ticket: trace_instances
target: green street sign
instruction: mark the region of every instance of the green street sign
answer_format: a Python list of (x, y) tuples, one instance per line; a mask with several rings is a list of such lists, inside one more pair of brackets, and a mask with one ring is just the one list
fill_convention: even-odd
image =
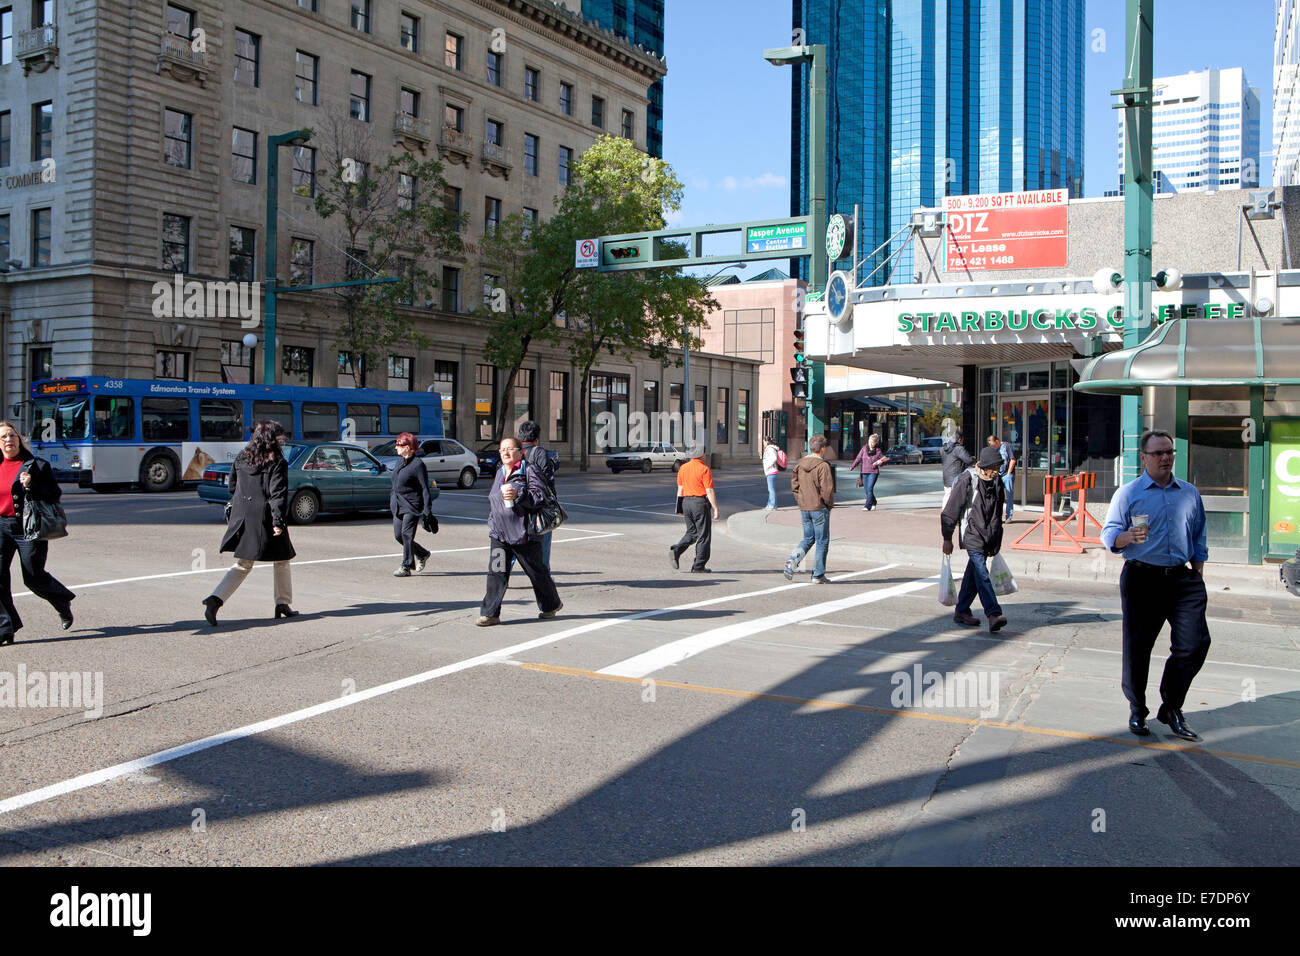
[(756, 253), (789, 250), (802, 250), (808, 248), (808, 225), (805, 221), (772, 225), (749, 226), (745, 231), (746, 253)]

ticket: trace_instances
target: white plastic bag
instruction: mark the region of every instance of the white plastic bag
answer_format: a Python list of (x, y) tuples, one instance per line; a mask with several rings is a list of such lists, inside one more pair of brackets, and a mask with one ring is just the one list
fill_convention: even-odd
[(1002, 596), (1013, 594), (1018, 591), (1018, 586), (1010, 569), (1001, 554), (996, 554), (989, 563), (989, 571), (995, 594)]
[(945, 553), (942, 557), (939, 578), (939, 600), (942, 606), (954, 606), (957, 602), (959, 586), (953, 575), (950, 556)]

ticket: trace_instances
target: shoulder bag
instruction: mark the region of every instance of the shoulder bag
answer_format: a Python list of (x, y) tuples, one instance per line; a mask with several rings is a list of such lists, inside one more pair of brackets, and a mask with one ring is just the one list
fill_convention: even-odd
[(29, 491), (24, 497), (22, 517), (24, 539), (30, 541), (49, 541), (67, 536), (67, 519), (64, 510), (60, 504), (38, 500)]
[[(525, 514), (526, 535), (531, 539), (539, 539), (558, 528), (567, 520), (567, 514), (560, 504), (557, 497), (550, 489), (546, 488), (546, 497), (537, 508)], [(527, 467), (523, 462), (520, 467)], [(541, 485), (547, 485), (544, 480)]]

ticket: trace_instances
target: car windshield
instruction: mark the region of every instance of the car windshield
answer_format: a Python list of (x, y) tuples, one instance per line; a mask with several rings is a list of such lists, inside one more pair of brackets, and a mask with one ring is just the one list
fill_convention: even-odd
[(396, 444), (396, 438), (377, 446), (371, 450), (371, 454), (381, 457), (391, 457), (397, 455)]
[(289, 442), (282, 446), (282, 452), (287, 462), (291, 464), (298, 458), (307, 446), (301, 444)]
[(89, 399), (82, 397), (74, 398), (68, 397), (52, 401), (48, 400), (34, 402), (33, 438), (38, 441), (61, 441), (86, 439), (90, 437)]

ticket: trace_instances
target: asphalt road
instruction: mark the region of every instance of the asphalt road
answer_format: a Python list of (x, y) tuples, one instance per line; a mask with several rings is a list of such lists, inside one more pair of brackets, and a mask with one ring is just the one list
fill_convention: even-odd
[[(293, 530), (295, 619), (273, 622), (269, 567), (257, 568), (208, 629), (200, 605), (224, 569), (217, 509), (182, 494), (67, 494), (71, 537), (52, 544), (49, 569), (77, 592), (75, 628), (63, 633), (52, 608), (30, 595), (17, 598), (27, 624), (16, 644), (0, 649), (0, 859), (9, 864), (620, 864), (1291, 865), (1300, 854), (1300, 755), (1295, 744), (1300, 681), (1300, 633), (1294, 603), (1211, 595), (1213, 647), (1185, 708), (1201, 746), (1179, 742), (1159, 723), (1148, 743), (1128, 735), (1119, 678), (1119, 595), (1110, 587), (1027, 582), (1004, 604), (1011, 624), (1002, 632), (957, 628), (937, 601), (931, 568), (830, 561), (831, 585), (780, 575), (785, 552), (736, 542), (716, 523), (710, 576), (672, 570), (666, 548), (681, 535), (670, 474), (581, 475), (566, 466), (559, 486), (572, 520), (555, 537), (552, 564), (565, 606), (557, 620), (541, 622), (526, 580), (513, 582), (499, 628), (475, 628), (486, 568), (486, 483), (439, 497), (440, 535), (420, 539), (436, 553), (423, 575), (393, 579), (400, 552), (384, 516), (330, 518)], [(717, 473), (722, 512), (762, 506), (762, 477), (736, 471)], [(89, 674), (75, 706), (53, 707), (32, 690), (56, 671)], [(890, 472), (891, 495), (930, 488), (938, 469), (914, 466)], [(923, 693), (931, 674), (949, 675), (945, 693)], [(1158, 646), (1149, 695), (1156, 694), (1164, 646)]]

